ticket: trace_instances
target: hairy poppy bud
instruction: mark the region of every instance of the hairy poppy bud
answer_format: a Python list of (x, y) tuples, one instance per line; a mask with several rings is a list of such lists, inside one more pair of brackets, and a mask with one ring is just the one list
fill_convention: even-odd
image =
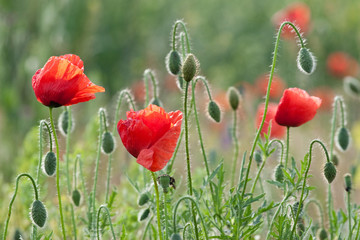
[(166, 174), (162, 175), (161, 174), (158, 178), (158, 181), (160, 185), (163, 189), (163, 190), (166, 194), (168, 191), (168, 189), (170, 185), (170, 176)]
[(360, 81), (358, 79), (348, 76), (346, 77), (345, 77), (343, 82), (344, 86), (344, 89), (347, 94), (355, 98), (359, 98), (360, 96)]
[(193, 54), (188, 54), (183, 64), (182, 69), (183, 79), (187, 82), (189, 82), (197, 75), (199, 66), (198, 60), (196, 58)]
[(44, 205), (41, 201), (37, 200), (35, 200), (32, 204), (30, 216), (33, 223), (34, 224), (41, 228), (44, 227), (47, 219), (47, 213), (46, 209)]
[(283, 182), (284, 180), (284, 174), (282, 169), (285, 167), (281, 164), (280, 164), (276, 167), (275, 172), (275, 180), (279, 182)]
[(208, 107), (208, 112), (210, 116), (214, 121), (219, 123), (221, 119), (221, 112), (219, 107), (217, 103), (213, 101), (210, 101)]
[(257, 163), (257, 167), (258, 166), (262, 163), (262, 155), (261, 151), (257, 150), (256, 150), (254, 154), (254, 158), (256, 163)]
[(316, 64), (315, 59), (312, 53), (306, 48), (301, 48), (298, 54), (297, 61), (297, 65), (300, 71), (306, 74), (312, 74), (315, 69)]
[(16, 229), (14, 235), (13, 239), (16, 240), (22, 240), (23, 238), (21, 233), (19, 229)]
[(323, 228), (322, 228), (318, 230), (317, 233), (317, 238), (320, 240), (324, 240), (328, 238), (326, 230)]
[(169, 73), (174, 75), (178, 75), (181, 69), (181, 58), (179, 53), (177, 52), (179, 51), (170, 51), (166, 58), (166, 66)]
[(337, 171), (333, 163), (331, 162), (327, 162), (324, 167), (324, 175), (327, 180), (329, 184), (335, 179)]
[(335, 166), (338, 166), (339, 162), (339, 159), (337, 155), (335, 154), (334, 153), (331, 160), (332, 162)]
[(142, 206), (149, 202), (150, 199), (149, 194), (148, 192), (145, 192), (141, 194), (138, 199), (138, 205), (141, 206)]
[(231, 86), (228, 90), (228, 98), (231, 108), (235, 111), (237, 110), (239, 105), (241, 96), (239, 92), (236, 88), (232, 87)]
[[(60, 114), (58, 123), (58, 127), (60, 131), (63, 136), (66, 136), (68, 132), (69, 120), (69, 111), (71, 110), (65, 110)], [(71, 121), (71, 127), (70, 132), (72, 131), (74, 127), (74, 122), (72, 118)]]
[(348, 173), (344, 175), (345, 184), (345, 188), (346, 192), (350, 192), (352, 188), (352, 182), (351, 175)]
[(73, 189), (72, 196), (72, 200), (75, 206), (78, 207), (80, 204), (81, 199), (81, 195), (79, 191), (80, 190), (75, 189), (74, 191)]
[(102, 138), (102, 143), (101, 148), (102, 146), (102, 151), (106, 154), (110, 154), (114, 151), (115, 147), (115, 140), (111, 132), (106, 131), (108, 132), (104, 132)]
[(150, 100), (150, 104), (156, 105), (157, 106), (162, 107), (163, 105), (159, 98), (155, 97), (157, 98), (153, 98)]
[(54, 176), (54, 175), (56, 171), (56, 161), (57, 161), (55, 153), (51, 151), (49, 151), (45, 156), (43, 160), (42, 168), (44, 173), (49, 177)]
[(182, 239), (181, 236), (177, 233), (173, 233), (171, 237), (171, 240), (181, 240)]
[(150, 209), (148, 207), (147, 209), (143, 209), (143, 210), (139, 212), (138, 216), (138, 220), (139, 222), (144, 220), (148, 217), (150, 213)]
[(337, 133), (336, 140), (338, 148), (342, 150), (342, 151), (346, 151), (350, 143), (350, 134), (346, 127), (341, 127), (338, 131)]

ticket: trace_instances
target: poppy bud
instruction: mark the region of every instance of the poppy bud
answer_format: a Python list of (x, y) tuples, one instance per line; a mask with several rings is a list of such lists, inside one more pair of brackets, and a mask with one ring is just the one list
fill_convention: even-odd
[(262, 155), (261, 151), (257, 150), (256, 150), (254, 154), (254, 158), (256, 163), (257, 163), (257, 167), (258, 166), (262, 163)]
[(324, 240), (328, 238), (326, 230), (323, 228), (322, 228), (318, 230), (317, 233), (317, 238), (320, 240)]
[[(299, 206), (299, 201), (297, 201), (293, 204), (292, 208), (293, 206), (293, 214), (295, 214), (296, 216)], [(299, 212), (299, 217), (302, 215), (303, 205), (301, 205), (300, 214)]]
[(73, 189), (72, 196), (72, 200), (75, 206), (78, 207), (80, 204), (81, 199), (81, 195), (79, 191), (80, 190), (75, 189), (74, 191)]
[(149, 202), (150, 199), (149, 194), (148, 192), (145, 192), (141, 194), (138, 199), (138, 205), (141, 206), (142, 206)]
[(337, 155), (335, 154), (334, 153), (331, 160), (332, 162), (335, 166), (338, 166), (339, 162), (339, 159)]
[(46, 209), (44, 205), (41, 201), (37, 200), (35, 200), (32, 204), (30, 216), (33, 223), (34, 224), (40, 228), (44, 227), (47, 219), (47, 213)]
[(327, 162), (324, 167), (324, 175), (327, 180), (329, 184), (335, 179), (337, 170), (336, 169), (333, 163), (331, 162)]
[(217, 103), (213, 101), (210, 101), (208, 107), (208, 112), (210, 116), (214, 121), (219, 123), (221, 119), (221, 112), (219, 107)]
[(298, 54), (297, 61), (297, 65), (300, 71), (306, 74), (312, 74), (315, 69), (316, 64), (315, 59), (313, 55), (309, 50), (310, 49), (304, 48), (302, 47), (299, 52)]
[(115, 147), (115, 140), (111, 132), (106, 131), (108, 132), (104, 132), (102, 138), (102, 149), (103, 153), (107, 154), (111, 154), (114, 151)]
[[(60, 114), (58, 123), (58, 127), (60, 131), (63, 136), (66, 136), (68, 132), (69, 120), (69, 112), (67, 112), (71, 110), (65, 110)], [(74, 127), (74, 122), (72, 118), (71, 120), (71, 127), (70, 131), (71, 133)]]
[(55, 153), (51, 151), (49, 151), (45, 156), (43, 160), (42, 168), (44, 173), (48, 176), (50, 177), (54, 176), (54, 175), (56, 171), (56, 161), (57, 161)]
[(158, 178), (158, 181), (160, 185), (163, 189), (163, 190), (166, 194), (168, 191), (168, 189), (170, 185), (170, 176), (166, 174), (162, 175), (161, 174)]
[(156, 105), (160, 107), (164, 106), (163, 105), (159, 98), (155, 97), (157, 98), (153, 98), (150, 100), (150, 104)]
[(351, 175), (348, 173), (344, 175), (345, 184), (345, 188), (346, 192), (350, 192), (352, 188), (352, 184)]
[(183, 79), (187, 82), (189, 82), (197, 75), (199, 66), (198, 60), (196, 58), (193, 54), (188, 54), (183, 64), (182, 69)]
[(179, 53), (177, 52), (179, 51), (170, 51), (166, 58), (166, 66), (169, 73), (174, 75), (178, 75), (181, 69), (181, 58)]
[(275, 172), (275, 180), (279, 182), (283, 182), (284, 180), (284, 174), (282, 169), (285, 167), (281, 164), (280, 164), (276, 167)]
[(182, 76), (180, 75), (178, 75), (177, 78), (177, 83), (176, 81), (177, 87), (181, 90), (183, 90), (183, 84), (184, 80)]
[(173, 233), (171, 237), (171, 240), (181, 240), (182, 239), (181, 236), (177, 233)]
[(138, 216), (138, 220), (139, 222), (144, 220), (148, 217), (150, 213), (150, 209), (148, 207), (147, 209), (143, 209), (143, 210), (139, 212)]
[(13, 239), (16, 240), (22, 240), (23, 238), (21, 233), (19, 229), (16, 229), (14, 235)]
[(231, 108), (235, 111), (237, 110), (239, 105), (241, 96), (239, 92), (236, 88), (232, 87), (231, 86), (228, 90), (228, 98)]
[(359, 98), (360, 96), (360, 81), (358, 79), (348, 76), (346, 78), (345, 76), (343, 83), (344, 81), (344, 89), (347, 94), (355, 98)]
[(337, 134), (336, 139), (337, 137), (337, 144), (338, 148), (342, 150), (342, 151), (346, 151), (349, 145), (350, 141), (350, 134), (346, 127), (342, 127), (338, 130)]

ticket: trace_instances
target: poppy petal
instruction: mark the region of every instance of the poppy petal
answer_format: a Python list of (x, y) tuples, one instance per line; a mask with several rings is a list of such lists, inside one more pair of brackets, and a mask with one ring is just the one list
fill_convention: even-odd
[(83, 72), (84, 70), (84, 66), (83, 62), (80, 58), (80, 57), (74, 54), (68, 54), (60, 56), (59, 55), (60, 58), (67, 59), (69, 61), (73, 64), (80, 68)]

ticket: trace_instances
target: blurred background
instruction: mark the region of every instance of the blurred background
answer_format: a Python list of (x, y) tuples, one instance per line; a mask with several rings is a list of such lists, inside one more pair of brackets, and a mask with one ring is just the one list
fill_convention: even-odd
[[(126, 1), (112, 0), (65, 0), (57, 1), (35, 0), (0, 0), (0, 7), (0, 182), (9, 184), (20, 171), (28, 171), (36, 166), (25, 163), (33, 156), (36, 160), (37, 149), (30, 150), (37, 140), (36, 134), (39, 121), (48, 117), (48, 109), (37, 101), (32, 90), (31, 79), (34, 73), (45, 64), (50, 56), (72, 53), (80, 56), (84, 62), (86, 74), (93, 83), (105, 87), (106, 93), (97, 95), (97, 99), (87, 103), (81, 103), (73, 108), (76, 123), (79, 127), (75, 135), (82, 135), (94, 128), (84, 126), (95, 119), (98, 107), (104, 106), (110, 109), (114, 107), (117, 92), (124, 88), (131, 88), (140, 107), (144, 100), (142, 76), (145, 69), (150, 68), (155, 70), (160, 86), (160, 99), (164, 102), (167, 112), (181, 107), (181, 95), (176, 88), (175, 79), (166, 73), (165, 57), (170, 50), (170, 33), (174, 22), (180, 18), (186, 22), (191, 38), (191, 46), (201, 65), (201, 74), (206, 76), (210, 83), (216, 100), (223, 105), (225, 124), (215, 129), (212, 124), (204, 124), (205, 132), (209, 129), (222, 136), (231, 148), (228, 131), (231, 124), (229, 109), (226, 105), (226, 91), (229, 86), (235, 86), (245, 95), (240, 131), (243, 151), (251, 141), (255, 128), (253, 122), (258, 104), (262, 101), (263, 91), (272, 56), (277, 26), (286, 19), (295, 21), (303, 31), (308, 46), (317, 58), (317, 70), (308, 77), (297, 70), (296, 59), (299, 48), (292, 33), (286, 31), (282, 37), (277, 65), (278, 93), (274, 93), (273, 100), (277, 102), (285, 87), (300, 87), (323, 99), (323, 108), (315, 123), (292, 137), (292, 143), (306, 145), (310, 138), (319, 137), (327, 141), (329, 137), (332, 98), (337, 94), (345, 95), (349, 111), (348, 117), (355, 144), (347, 157), (354, 164), (357, 160), (356, 148), (360, 147), (354, 131), (360, 135), (358, 99), (349, 98), (344, 94), (342, 78), (349, 75), (359, 78), (360, 42), (360, 1), (351, 0), (305, 1), (300, 2), (275, 0), (271, 1), (248, 0), (244, 1), (185, 0), (177, 1), (159, 0), (155, 1), (141, 0)], [(218, 146), (214, 137), (209, 148)], [(87, 142), (77, 147), (85, 151)], [(206, 95), (203, 104), (199, 107), (205, 109)], [(305, 139), (299, 134), (309, 134)], [(62, 111), (54, 111), (57, 116)], [(96, 140), (96, 129), (93, 134)], [(352, 164), (348, 163), (346, 169)]]

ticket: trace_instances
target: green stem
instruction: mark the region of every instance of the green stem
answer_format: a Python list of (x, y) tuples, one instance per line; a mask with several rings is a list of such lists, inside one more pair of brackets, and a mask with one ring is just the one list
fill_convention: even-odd
[(158, 229), (160, 240), (162, 240), (163, 237), (161, 229), (161, 225), (160, 210), (160, 203), (159, 192), (156, 177), (154, 172), (151, 172), (154, 184), (154, 187), (156, 195), (156, 199), (157, 215), (157, 219)]
[(352, 240), (350, 239), (352, 239), (352, 234), (351, 219), (351, 210), (350, 195), (350, 191), (351, 190), (347, 191), (347, 205), (348, 211), (349, 231), (349, 235), (348, 239)]
[(8, 229), (8, 225), (10, 220), (12, 210), (12, 206), (15, 200), (17, 194), (19, 182), (20, 178), (25, 177), (29, 178), (31, 180), (33, 187), (35, 198), (35, 200), (38, 200), (38, 190), (36, 184), (36, 183), (33, 178), (29, 174), (25, 173), (21, 173), (23, 174), (18, 175), (16, 179), (16, 181), (15, 190), (10, 202), (8, 210), (7, 219), (6, 219), (4, 231), (3, 236), (3, 240), (6, 240), (7, 233)]
[(146, 225), (142, 239), (143, 240), (145, 240), (146, 235), (148, 231), (153, 218), (153, 216), (151, 216), (151, 217), (147, 223)]
[[(268, 84), (265, 100), (264, 112), (262, 120), (260, 125), (258, 129), (254, 140), (252, 146), (250, 153), (249, 162), (246, 173), (246, 179), (248, 179), (250, 171), (253, 158), (253, 155), (263, 127), (265, 122), (269, 101), (269, 100), (271, 85), (273, 78), (277, 56), (279, 45), (281, 33), (282, 30), (285, 25), (289, 25), (294, 29), (298, 36), (300, 40), (301, 46), (304, 47), (304, 44), (302, 38), (300, 34), (294, 25), (290, 22), (287, 21), (282, 23), (278, 31), (275, 46), (271, 70), (270, 73)], [(243, 189), (241, 198), (245, 198), (244, 197), (246, 190), (247, 182), (246, 180)]]
[(183, 231), (183, 239), (185, 240), (186, 239), (185, 236), (187, 228), (191, 227), (191, 223), (188, 223), (184, 226)]
[(267, 158), (265, 157), (258, 171), (254, 181), (251, 189), (251, 193), (253, 194), (258, 180), (263, 169), (265, 165)]
[(360, 229), (360, 221), (358, 224), (357, 231), (355, 239), (359, 239)]
[(176, 49), (176, 34), (178, 25), (181, 25), (183, 29), (183, 31), (185, 35), (186, 39), (187, 53), (190, 53), (191, 51), (189, 39), (186, 27), (184, 22), (180, 20), (177, 20), (174, 25), (172, 33), (172, 48), (174, 52)]
[(324, 217), (323, 210), (321, 206), (321, 205), (318, 200), (313, 199), (309, 200), (306, 204), (304, 210), (305, 208), (305, 212), (307, 208), (310, 203), (314, 203), (317, 206), (320, 218), (321, 227), (324, 228), (325, 228), (324, 221)]
[(269, 150), (272, 144), (276, 142), (280, 144), (281, 148), (280, 164), (283, 164), (283, 157), (284, 149), (284, 145), (282, 141), (278, 139), (273, 139), (273, 141), (272, 139), (268, 145), (267, 149)]
[(115, 233), (113, 227), (111, 220), (111, 218), (109, 210), (106, 205), (101, 205), (98, 210), (97, 215), (97, 238), (98, 240), (102, 239), (100, 238), (99, 227), (100, 229), (99, 225), (100, 215), (102, 209), (104, 209), (107, 215), (110, 226), (110, 227), (112, 234), (114, 240), (116, 239)]
[(146, 108), (149, 103), (149, 101), (148, 78), (147, 78), (149, 75), (153, 86), (153, 98), (157, 98), (158, 94), (157, 89), (157, 82), (154, 75), (152, 70), (148, 69), (146, 69), (144, 73), (145, 91), (145, 106)]
[(305, 172), (303, 184), (300, 197), (299, 204), (297, 211), (296, 216), (294, 220), (294, 224), (292, 229), (291, 238), (289, 239), (293, 239), (293, 235), (295, 231), (297, 222), (300, 214), (301, 208), (302, 205), (304, 200), (303, 197), (305, 190), (307, 177), (310, 167), (312, 159), (312, 153), (313, 145), (316, 143), (320, 144), (320, 145), (323, 149), (325, 153), (327, 161), (329, 161), (329, 157), (328, 152), (326, 148), (323, 143), (319, 140), (313, 140), (310, 145), (309, 154), (309, 158), (307, 167)]
[(232, 135), (234, 143), (234, 151), (232, 167), (231, 182), (231, 186), (235, 185), (234, 184), (235, 178), (235, 173), (237, 165), (237, 163), (239, 152), (239, 147), (238, 140), (236, 132), (237, 120), (237, 112), (235, 109), (233, 112), (233, 122)]
[(331, 185), (329, 182), (328, 187), (327, 198), (328, 214), (329, 224), (330, 240), (334, 239), (333, 238), (333, 232), (332, 215), (332, 196), (331, 189)]
[(286, 143), (286, 149), (285, 164), (285, 169), (287, 169), (288, 162), (288, 158), (290, 145), (289, 144), (290, 132), (290, 128), (291, 127), (287, 126)]
[(166, 193), (164, 190), (163, 194), (164, 208), (165, 227), (165, 239), (167, 240), (168, 238), (168, 222), (167, 207), (167, 200)]
[[(81, 181), (83, 193), (84, 195), (84, 199), (88, 199), (89, 198), (85, 183), (85, 181), (83, 173), (82, 162), (79, 154), (77, 157), (79, 160), (79, 173)], [(90, 207), (91, 206), (88, 206), (88, 210)], [(88, 202), (86, 201), (85, 201), (86, 203)]]
[(42, 155), (43, 146), (42, 145), (43, 135), (42, 130), (43, 132), (43, 128), (44, 124), (46, 126), (49, 137), (50, 151), (52, 151), (52, 139), (50, 127), (48, 123), (44, 120), (42, 120), (40, 121), (39, 130), (39, 161), (37, 171), (36, 180), (36, 184), (39, 185), (39, 178), (41, 169)]
[(56, 157), (57, 161), (56, 172), (56, 181), (58, 200), (59, 208), (61, 227), (62, 231), (63, 239), (66, 239), (66, 233), (63, 214), (62, 208), (62, 204), (60, 186), (60, 166), (59, 147), (58, 140), (54, 124), (52, 110), (54, 109), (50, 107), (49, 106), (50, 124), (51, 122), (52, 131), (54, 136), (56, 148)]

